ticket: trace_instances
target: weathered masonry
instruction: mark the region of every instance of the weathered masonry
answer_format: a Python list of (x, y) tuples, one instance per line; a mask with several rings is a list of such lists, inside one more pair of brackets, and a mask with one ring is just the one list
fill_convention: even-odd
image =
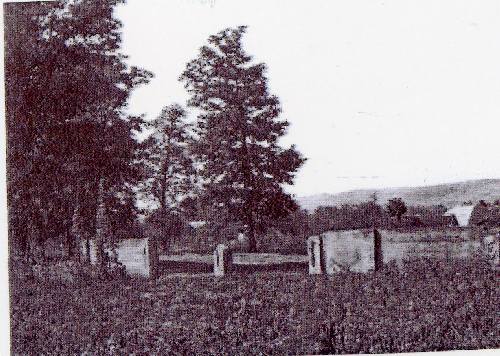
[[(489, 235), (477, 240), (471, 239), (465, 239), (457, 241), (447, 240), (425, 241), (403, 238), (398, 238), (397, 233), (374, 230), (368, 230), (330, 231), (318, 236), (311, 236), (307, 241), (307, 247), (309, 262), (309, 274), (332, 274), (338, 271), (368, 272), (372, 270), (377, 271), (383, 268), (384, 264), (392, 261), (399, 265), (406, 259), (416, 257), (447, 258), (469, 258), (477, 254), (484, 256), (490, 261), (493, 266), (498, 266), (500, 261), (500, 233), (493, 235)], [(384, 233), (390, 235), (383, 238)]]

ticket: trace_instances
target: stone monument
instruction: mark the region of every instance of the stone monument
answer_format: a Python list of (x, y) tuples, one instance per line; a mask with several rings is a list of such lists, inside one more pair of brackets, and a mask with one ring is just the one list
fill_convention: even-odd
[(230, 272), (232, 264), (232, 251), (227, 245), (223, 244), (218, 244), (214, 252), (214, 276), (223, 276)]

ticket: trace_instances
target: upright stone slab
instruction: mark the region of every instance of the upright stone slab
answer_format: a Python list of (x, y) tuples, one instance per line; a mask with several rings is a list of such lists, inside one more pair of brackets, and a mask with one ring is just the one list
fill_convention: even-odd
[(147, 251), (146, 251), (148, 259), (149, 272), (148, 274), (151, 279), (155, 279), (158, 277), (159, 273), (158, 266), (159, 268), (159, 263), (158, 242), (153, 238), (148, 238), (147, 241)]
[(97, 261), (97, 254), (96, 250), (97, 250), (96, 244), (94, 240), (87, 237), (87, 238), (82, 239), (80, 243), (81, 248), (81, 252), (85, 261), (89, 264), (92, 265), (96, 265)]
[(322, 240), (320, 236), (310, 236), (307, 241), (307, 248), (309, 259), (309, 274), (320, 274), (324, 273), (323, 252), (322, 244)]
[(223, 244), (218, 244), (214, 252), (214, 276), (223, 276), (230, 272), (232, 264), (232, 254), (231, 249), (227, 246)]
[(321, 234), (323, 246), (323, 255), (325, 263), (324, 273), (328, 274), (333, 274), (340, 271), (365, 272), (373, 268), (373, 251), (374, 253), (372, 231), (350, 230), (344, 230), (342, 231), (331, 231)]

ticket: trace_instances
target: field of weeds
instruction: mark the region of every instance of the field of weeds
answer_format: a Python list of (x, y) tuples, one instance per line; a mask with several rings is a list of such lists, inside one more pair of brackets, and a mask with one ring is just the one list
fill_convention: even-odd
[(499, 314), (500, 294), (498, 273), (479, 263), (443, 262), (422, 259), (405, 265), (401, 270), (391, 266), (379, 274), (339, 273), (331, 277), (313, 276), (297, 273), (270, 273), (235, 275), (220, 279), (211, 276), (163, 277), (155, 283), (138, 280), (121, 280), (101, 281), (79, 280), (65, 283), (48, 279), (43, 282), (35, 278), (23, 278), (11, 272), (11, 299), (12, 353), (18, 355), (102, 354), (119, 355), (127, 354), (220, 355), (400, 352), (460, 349), (500, 348)]

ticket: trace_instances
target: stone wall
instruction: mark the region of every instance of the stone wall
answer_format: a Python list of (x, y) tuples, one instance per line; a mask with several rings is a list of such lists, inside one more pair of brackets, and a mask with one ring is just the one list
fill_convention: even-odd
[[(116, 246), (116, 250), (118, 262), (124, 265), (126, 270), (129, 275), (135, 275), (147, 277), (150, 277), (150, 268), (148, 244), (148, 238), (144, 238), (142, 239), (127, 239), (119, 241)], [(96, 255), (96, 245), (94, 241), (90, 239), (90, 260), (92, 264), (95, 264), (97, 260)], [(81, 246), (83, 258), (87, 258), (86, 254), (87, 250), (86, 245), (87, 241), (82, 241)], [(111, 255), (112, 255), (110, 250), (105, 251)]]
[[(321, 273), (317, 264), (318, 258), (324, 258), (326, 273), (331, 274), (337, 271), (346, 270), (357, 272), (366, 272), (374, 269), (375, 265), (373, 230), (349, 230), (347, 231), (332, 231), (316, 236), (310, 237), (308, 241), (308, 251), (310, 258), (310, 273), (314, 274)], [(404, 259), (416, 257), (461, 258), (471, 257), (476, 254), (491, 254), (493, 259), (498, 260), (498, 237), (487, 237), (482, 240), (459, 239), (422, 241), (416, 236), (412, 239), (408, 239), (407, 233), (399, 239), (393, 231), (386, 233), (383, 229), (381, 234), (383, 264), (393, 261), (400, 265)], [(322, 239), (323, 249), (311, 257), (312, 246), (319, 246)], [(486, 245), (490, 246), (490, 253), (485, 250)]]

